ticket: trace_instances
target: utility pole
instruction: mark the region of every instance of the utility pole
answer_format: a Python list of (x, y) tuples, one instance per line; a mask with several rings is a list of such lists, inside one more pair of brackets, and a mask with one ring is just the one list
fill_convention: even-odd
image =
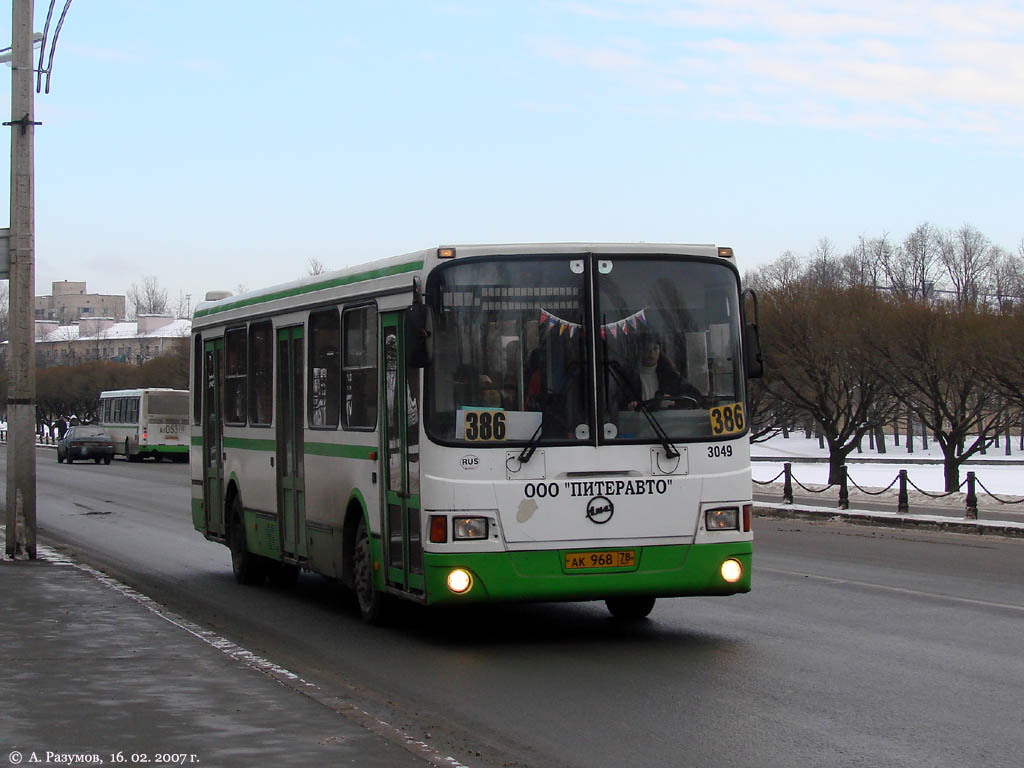
[(8, 421), (6, 509), (6, 554), (11, 557), (24, 553), (34, 560), (36, 556), (36, 469), (35, 454), (36, 400), (34, 337), (34, 164), (33, 24), (34, 0), (13, 0), (12, 31), (11, 147), (9, 315), (10, 329), (8, 356), (9, 378), (7, 407)]

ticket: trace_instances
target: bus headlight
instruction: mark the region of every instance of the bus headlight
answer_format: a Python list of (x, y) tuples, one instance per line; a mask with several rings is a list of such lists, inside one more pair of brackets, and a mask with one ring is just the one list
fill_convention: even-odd
[(740, 562), (736, 559), (730, 558), (723, 562), (720, 569), (721, 575), (724, 580), (729, 583), (735, 583), (743, 576), (743, 568)]
[(451, 571), (447, 577), (447, 586), (453, 593), (462, 594), (468, 591), (472, 585), (472, 578), (469, 572), (460, 568)]
[(739, 526), (739, 510), (733, 506), (728, 508), (718, 508), (705, 510), (705, 523), (707, 531), (718, 530), (738, 530)]
[(453, 520), (453, 540), (481, 539), (486, 539), (488, 535), (488, 522), (487, 518), (477, 517), (455, 517)]

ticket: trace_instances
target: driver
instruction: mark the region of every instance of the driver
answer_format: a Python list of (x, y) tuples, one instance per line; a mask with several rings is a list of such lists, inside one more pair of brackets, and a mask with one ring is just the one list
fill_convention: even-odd
[(638, 393), (644, 402), (652, 401), (664, 396), (685, 396), (693, 399), (699, 404), (701, 400), (700, 392), (682, 377), (675, 366), (668, 357), (663, 354), (660, 340), (655, 334), (647, 333), (640, 337), (640, 355), (635, 368), (626, 372), (626, 379), (629, 385), (623, 394), (625, 402), (621, 403), (624, 410), (636, 410), (639, 404), (635, 398)]

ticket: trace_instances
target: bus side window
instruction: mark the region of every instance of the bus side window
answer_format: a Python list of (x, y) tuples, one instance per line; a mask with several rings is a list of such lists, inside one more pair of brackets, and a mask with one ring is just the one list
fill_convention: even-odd
[(343, 376), (344, 428), (349, 429), (373, 429), (377, 422), (377, 312), (374, 306), (365, 306), (345, 311), (343, 318), (344, 332), (343, 365)]
[(249, 421), (251, 425), (270, 425), (272, 412), (273, 362), (273, 329), (270, 321), (249, 324), (249, 362), (248, 395)]
[(337, 309), (330, 309), (311, 313), (309, 317), (309, 360), (308, 417), (310, 426), (316, 428), (336, 429), (339, 422), (339, 403), (341, 390), (339, 349), (340, 343), (340, 321)]
[(225, 343), (226, 363), (225, 390), (224, 400), (225, 408), (225, 422), (233, 424), (246, 424), (247, 372), (247, 331), (245, 327), (227, 330)]

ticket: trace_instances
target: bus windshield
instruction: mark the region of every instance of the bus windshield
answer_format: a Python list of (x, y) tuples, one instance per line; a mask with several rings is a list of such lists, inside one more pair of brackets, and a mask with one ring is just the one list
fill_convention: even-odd
[(433, 272), (426, 289), (435, 313), (433, 364), (427, 369), (426, 429), (439, 442), (496, 447), (507, 443), (562, 445), (625, 442), (661, 442), (658, 432), (672, 441), (697, 440), (741, 432), (743, 394), (739, 350), (738, 278), (726, 264), (675, 257), (566, 255), (453, 262)]
[(740, 365), (738, 287), (735, 273), (723, 264), (675, 259), (619, 258), (599, 261), (597, 308), (600, 330), (597, 348), (601, 433), (605, 442), (640, 440), (648, 442), (656, 438), (654, 421), (672, 441), (683, 441), (735, 434), (746, 428), (742, 408), (744, 379)]
[(559, 257), (454, 263), (435, 272), (428, 287), (436, 307), (434, 361), (428, 370), (429, 392), (427, 429), (436, 440), (497, 445), (507, 441), (528, 441), (535, 437), (542, 442), (571, 443), (590, 440), (590, 413), (587, 405), (585, 279), (584, 260)]
[(153, 420), (165, 420), (169, 422), (180, 423), (187, 422), (189, 402), (187, 392), (176, 392), (174, 393), (150, 393), (148, 401), (149, 416)]

